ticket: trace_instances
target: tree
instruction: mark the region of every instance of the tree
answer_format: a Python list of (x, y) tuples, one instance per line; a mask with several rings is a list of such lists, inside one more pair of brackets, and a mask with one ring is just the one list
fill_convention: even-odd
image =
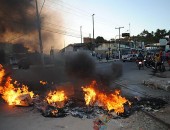
[(105, 39), (103, 37), (99, 36), (95, 39), (95, 43), (104, 43), (105, 41)]
[(168, 32), (164, 29), (160, 30), (161, 29), (157, 29), (156, 32), (151, 31), (151, 33), (144, 29), (141, 33), (134, 37), (132, 38), (135, 39), (137, 41), (144, 42), (146, 44), (156, 43), (159, 42), (160, 39), (165, 38), (165, 36), (170, 34), (170, 29)]
[(86, 43), (86, 47), (90, 50), (93, 50), (94, 49), (94, 45), (91, 43)]
[(157, 29), (155, 33), (155, 38), (154, 38), (156, 42), (159, 42), (159, 39), (165, 38), (165, 37), (167, 34), (166, 30), (164, 28), (163, 30)]

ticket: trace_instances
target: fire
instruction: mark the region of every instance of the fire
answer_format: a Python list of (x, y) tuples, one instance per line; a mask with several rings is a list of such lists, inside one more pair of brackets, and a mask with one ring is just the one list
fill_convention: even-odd
[(0, 63), (0, 85), (2, 82), (3, 78), (5, 74), (5, 70), (4, 70), (2, 65)]
[(59, 108), (62, 108), (63, 107), (65, 102), (67, 98), (67, 97), (64, 92), (65, 91), (52, 91), (54, 92), (49, 92), (46, 98), (47, 102), (51, 105), (53, 105)]
[(47, 81), (40, 81), (40, 84), (45, 85), (47, 84)]
[(94, 85), (96, 84), (96, 81), (93, 81), (91, 85), (88, 87), (82, 87), (82, 88), (85, 93), (85, 99), (86, 105), (91, 105), (95, 102), (96, 98), (96, 93), (94, 89)]
[(103, 106), (108, 110), (111, 111), (109, 110), (114, 110), (115, 112), (119, 114), (119, 113), (123, 113), (124, 111), (124, 105), (127, 101), (128, 103), (128, 100), (120, 95), (120, 90), (115, 90), (115, 92), (113, 94), (105, 95), (103, 93), (99, 93), (98, 98), (98, 100), (102, 105)]
[(86, 104), (87, 105), (98, 104), (96, 105), (101, 106), (110, 111), (113, 110), (114, 110), (117, 114), (125, 112), (124, 111), (124, 104), (128, 102), (130, 106), (130, 102), (125, 98), (120, 95), (120, 90), (116, 90), (115, 92), (110, 94), (106, 94), (101, 92), (97, 92), (94, 88), (94, 87), (96, 84), (96, 83), (94, 80), (91, 85), (84, 87), (82, 87), (82, 88), (85, 93), (85, 99), (84, 97)]
[(3, 68), (1, 64), (0, 69), (0, 85), (1, 85), (0, 88), (0, 94), (2, 94), (2, 98), (10, 105), (17, 105), (28, 106), (31, 101), (31, 100), (34, 95), (35, 94), (31, 91), (30, 93), (27, 86), (23, 85), (22, 86), (21, 88), (17, 88), (13, 85), (16, 85), (17, 82), (12, 83), (12, 79), (9, 77), (8, 76), (5, 80), (5, 82), (3, 86), (2, 84), (2, 81), (5, 74), (5, 70)]

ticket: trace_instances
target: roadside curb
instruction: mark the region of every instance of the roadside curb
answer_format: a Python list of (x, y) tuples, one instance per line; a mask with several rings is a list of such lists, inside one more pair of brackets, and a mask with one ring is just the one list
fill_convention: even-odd
[(114, 59), (110, 60), (106, 61), (108, 60), (103, 60), (99, 61), (98, 59), (97, 63), (103, 63), (116, 62), (121, 60), (119, 59)]

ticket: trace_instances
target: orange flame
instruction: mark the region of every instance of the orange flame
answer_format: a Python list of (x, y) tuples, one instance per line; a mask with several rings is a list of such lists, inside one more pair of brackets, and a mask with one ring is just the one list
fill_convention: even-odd
[(63, 107), (65, 102), (67, 98), (67, 97), (64, 92), (65, 91), (52, 91), (54, 92), (49, 92), (46, 98), (47, 102), (51, 105), (55, 105), (56, 107), (61, 108)]
[(114, 110), (115, 112), (119, 114), (119, 113), (123, 113), (124, 111), (124, 105), (127, 101), (128, 103), (128, 100), (120, 95), (120, 90), (115, 90), (115, 93), (107, 95), (102, 94), (104, 93), (99, 93), (98, 98), (98, 100), (101, 104), (103, 106), (108, 110), (111, 111), (109, 110)]
[(4, 70), (2, 65), (0, 63), (0, 85), (2, 82), (3, 78), (5, 74), (5, 70)]
[(120, 95), (120, 90), (116, 90), (114, 93), (110, 94), (108, 94), (108, 95), (101, 92), (99, 92), (95, 91), (94, 86), (95, 84), (96, 86), (96, 82), (94, 80), (91, 85), (87, 86), (85, 87), (87, 88), (82, 87), (82, 88), (85, 93), (85, 99), (84, 97), (86, 104), (86, 105), (90, 105), (97, 104), (99, 106), (101, 106), (110, 111), (110, 110), (114, 110), (117, 114), (125, 112), (124, 111), (124, 105), (127, 101), (128, 102), (130, 106), (130, 102), (125, 98)]
[(40, 81), (40, 84), (45, 85), (47, 84), (47, 81)]
[(3, 91), (3, 87), (1, 86), (3, 78), (5, 74), (5, 70), (4, 70), (2, 65), (0, 63), (0, 93), (1, 95)]
[(96, 98), (96, 93), (94, 89), (94, 85), (96, 84), (96, 81), (92, 81), (92, 83), (89, 87), (85, 86), (87, 87), (82, 87), (82, 88), (85, 93), (85, 99), (86, 105), (91, 105), (95, 102)]
[[(23, 84), (21, 88), (15, 88), (15, 86), (13, 86), (17, 83), (15, 80), (14, 84), (11, 83), (12, 79), (9, 77), (7, 77), (3, 86), (0, 86), (0, 90), (0, 94), (2, 94), (2, 98), (10, 105), (21, 105), (25, 106), (29, 105), (27, 104), (29, 101), (27, 103), (23, 101), (25, 100), (29, 100), (33, 98), (32, 97), (34, 96), (34, 94), (31, 90), (31, 92), (28, 91), (28, 87), (24, 85)], [(0, 67), (0, 85), (2, 84), (2, 81), (5, 74), (5, 69), (4, 71), (2, 64)]]

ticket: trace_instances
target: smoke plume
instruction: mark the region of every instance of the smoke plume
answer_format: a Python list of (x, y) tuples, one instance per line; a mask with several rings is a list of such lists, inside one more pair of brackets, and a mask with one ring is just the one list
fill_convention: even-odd
[(88, 77), (88, 78), (92, 77), (95, 71), (95, 64), (92, 58), (91, 58), (87, 55), (84, 53), (80, 53), (76, 54), (66, 57), (66, 71), (68, 75), (72, 77), (84, 79)]
[[(0, 0), (0, 43), (2, 42), (6, 42), (14, 44), (17, 43), (23, 43), (25, 47), (29, 48), (29, 51), (39, 51), (39, 44), (37, 20), (35, 2), (35, 0)], [(41, 31), (42, 33), (43, 51), (48, 54), (51, 47), (57, 48), (55, 47), (60, 47), (59, 43), (60, 43), (62, 36), (55, 35), (52, 33), (44, 31), (42, 27), (45, 25), (44, 21), (48, 21), (49, 22), (51, 18), (56, 21), (58, 20), (59, 18), (61, 22), (61, 15), (57, 12), (55, 12), (55, 13), (48, 8), (47, 7), (43, 6), (45, 7), (41, 10), (40, 21), (42, 22), (40, 22), (42, 30)], [(40, 0), (36, 0), (38, 1), (39, 8), (39, 12), (42, 6), (42, 1)], [(48, 27), (46, 28), (49, 28), (49, 24)], [(47, 10), (47, 8), (48, 9), (48, 13)], [(57, 18), (54, 17), (57, 16)], [(62, 24), (62, 23), (63, 22), (59, 23)], [(42, 10), (44, 9), (45, 11)]]
[(31, 0), (0, 0), (0, 20), (1, 18), (0, 25), (0, 34), (8, 33), (6, 32), (8, 31), (17, 33), (20, 32), (28, 32), (32, 31), (37, 28), (36, 27), (35, 20), (36, 20), (34, 14), (35, 16), (35, 12), (32, 10), (35, 10), (33, 4), (32, 5)]
[(71, 56), (68, 56), (66, 59), (66, 64), (65, 69), (68, 76), (69, 77), (73, 79), (74, 79), (75, 82), (84, 83), (91, 82), (92, 80), (96, 80), (102, 86), (109, 86), (113, 80), (114, 80), (120, 77), (122, 73), (122, 66), (119, 64), (114, 64), (116, 63), (108, 64), (110, 65), (105, 67), (107, 68), (100, 69), (102, 68), (98, 67), (94, 60), (88, 54), (84, 53), (80, 52), (82, 53), (78, 53)]

